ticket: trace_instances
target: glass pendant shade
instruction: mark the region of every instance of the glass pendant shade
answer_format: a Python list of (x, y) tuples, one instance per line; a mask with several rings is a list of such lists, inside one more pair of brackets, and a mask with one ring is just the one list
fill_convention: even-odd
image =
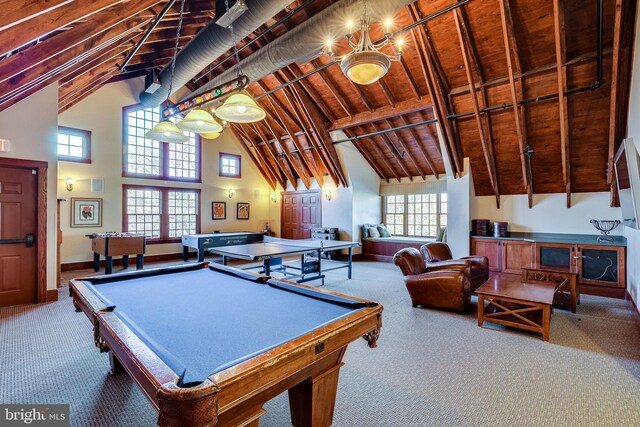
[(216, 109), (215, 114), (220, 119), (236, 123), (247, 123), (256, 122), (262, 120), (266, 117), (265, 111), (260, 108), (250, 96), (241, 93), (239, 94), (234, 94), (227, 99), (224, 104)]
[(391, 64), (390, 59), (385, 55), (379, 52), (373, 51), (365, 51), (361, 52), (355, 52), (344, 57), (340, 65), (343, 72), (350, 80), (357, 84), (364, 85), (372, 84), (377, 81), (386, 74)]
[(200, 134), (218, 132), (222, 131), (222, 127), (208, 111), (201, 109), (193, 109), (186, 115), (184, 119), (178, 122), (177, 126), (181, 129), (186, 131), (195, 132)]
[(146, 133), (147, 138), (158, 141), (163, 142), (177, 143), (181, 142), (185, 142), (189, 139), (181, 131), (176, 125), (167, 120), (165, 120), (160, 122), (152, 129)]
[(209, 133), (200, 133), (200, 136), (206, 139), (212, 140), (218, 138), (221, 134), (221, 132), (213, 132)]

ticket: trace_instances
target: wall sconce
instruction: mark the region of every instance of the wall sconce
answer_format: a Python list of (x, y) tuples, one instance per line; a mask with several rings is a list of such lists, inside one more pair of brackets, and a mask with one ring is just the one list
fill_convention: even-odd
[(75, 180), (70, 177), (67, 177), (65, 180), (66, 188), (69, 192), (73, 191), (73, 187), (75, 183)]
[(331, 192), (330, 190), (326, 190), (325, 192), (324, 190), (324, 195), (326, 200), (331, 200)]
[(228, 191), (228, 197), (231, 199), (234, 195), (234, 190), (230, 189)]
[(11, 144), (10, 140), (6, 139), (1, 139), (0, 137), (0, 152), (10, 152), (10, 148)]
[(278, 202), (277, 201), (277, 195), (276, 193), (272, 193), (270, 196), (270, 200), (274, 203)]

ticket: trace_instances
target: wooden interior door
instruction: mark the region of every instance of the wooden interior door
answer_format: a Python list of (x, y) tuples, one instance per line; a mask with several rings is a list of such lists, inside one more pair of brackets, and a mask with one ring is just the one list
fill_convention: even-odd
[(18, 168), (0, 167), (0, 306), (35, 303), (37, 298), (37, 246), (35, 240), (37, 233), (37, 174), (35, 170)]
[(281, 233), (283, 238), (292, 239), (298, 239), (300, 228), (300, 219), (298, 201), (298, 195), (295, 193), (283, 193), (282, 206)]
[(310, 239), (312, 236), (312, 229), (320, 227), (321, 223), (320, 219), (321, 215), (321, 211), (320, 192), (307, 192), (300, 194), (300, 200), (299, 204), (300, 210), (300, 227), (301, 239)]
[(287, 192), (283, 193), (281, 219), (281, 223), (282, 237), (290, 239), (304, 239), (311, 238), (311, 232), (313, 228), (320, 227), (321, 223), (321, 200), (319, 191), (306, 191), (304, 192)]

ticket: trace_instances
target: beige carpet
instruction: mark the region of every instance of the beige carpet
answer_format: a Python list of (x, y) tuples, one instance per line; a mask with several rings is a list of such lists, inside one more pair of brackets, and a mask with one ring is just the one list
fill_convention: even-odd
[[(350, 345), (342, 368), (334, 421), (337, 426), (640, 426), (640, 333), (624, 301), (584, 296), (576, 314), (557, 309), (552, 318), (550, 343), (544, 343), (538, 335), (508, 330), (478, 329), (474, 313), (465, 315), (411, 307), (398, 270), (391, 264), (355, 263), (353, 280), (345, 280), (345, 270), (330, 272), (325, 288), (378, 301), (386, 307), (383, 316), (384, 325), (377, 349), (369, 349), (363, 340)], [(155, 424), (156, 414), (127, 375), (112, 377), (107, 374), (108, 358), (93, 346), (90, 324), (84, 315), (74, 312), (66, 288), (62, 288), (59, 303), (0, 309), (0, 403), (71, 403), (72, 424), (78, 426), (143, 426)], [(287, 395), (281, 395), (267, 404), (261, 427), (290, 426)]]

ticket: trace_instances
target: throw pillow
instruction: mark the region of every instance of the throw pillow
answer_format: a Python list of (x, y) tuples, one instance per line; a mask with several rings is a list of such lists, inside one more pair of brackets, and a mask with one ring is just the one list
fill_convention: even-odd
[(380, 237), (387, 238), (387, 237), (391, 237), (391, 234), (384, 224), (380, 224), (376, 227), (380, 234)]
[(362, 226), (362, 230), (363, 238), (371, 237), (369, 231), (369, 230), (371, 226), (370, 224), (363, 224)]
[(369, 229), (369, 233), (370, 237), (381, 237), (380, 232), (379, 232), (377, 227), (370, 227)]

